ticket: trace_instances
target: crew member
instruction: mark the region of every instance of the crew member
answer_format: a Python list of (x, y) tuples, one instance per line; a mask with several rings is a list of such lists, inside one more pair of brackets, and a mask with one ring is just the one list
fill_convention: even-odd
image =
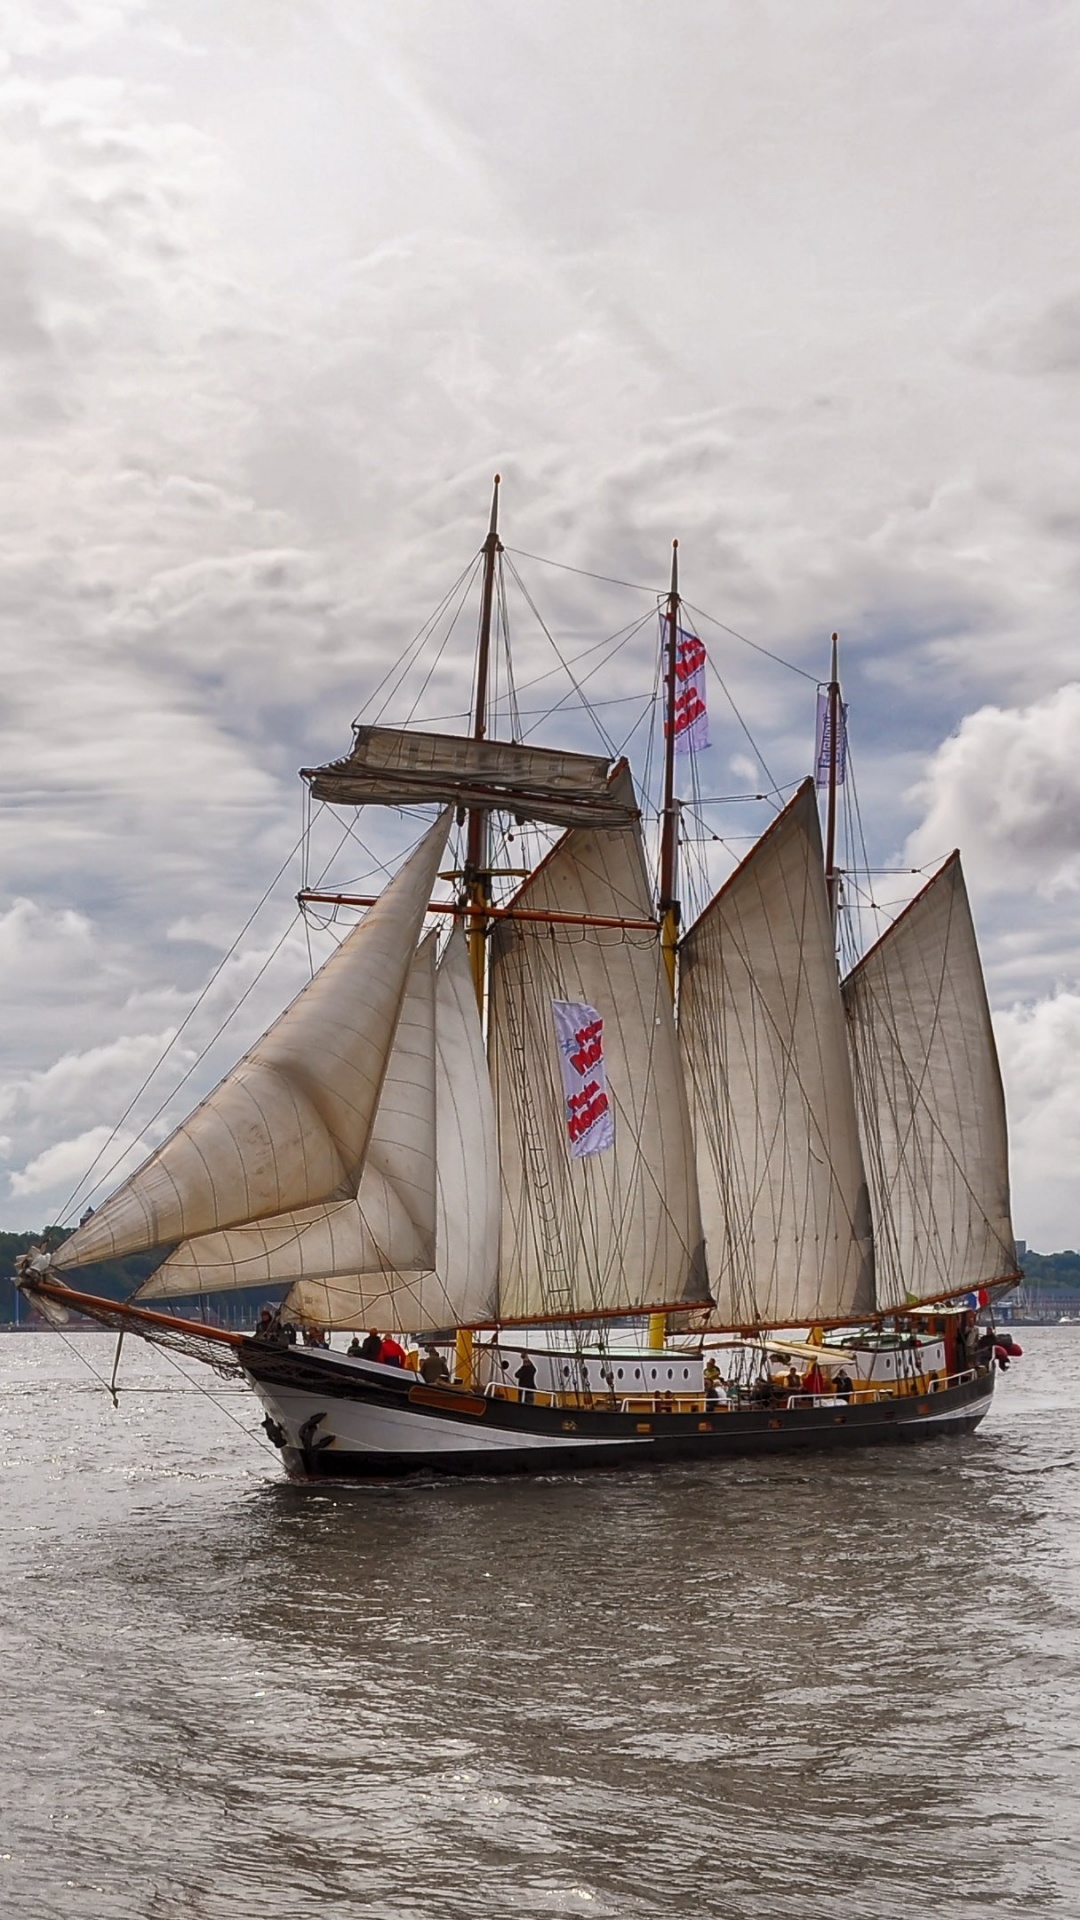
[(449, 1383), (450, 1377), (446, 1362), (434, 1345), (428, 1344), (425, 1350), (425, 1357), (420, 1364), (419, 1371), (424, 1381), (430, 1385)]

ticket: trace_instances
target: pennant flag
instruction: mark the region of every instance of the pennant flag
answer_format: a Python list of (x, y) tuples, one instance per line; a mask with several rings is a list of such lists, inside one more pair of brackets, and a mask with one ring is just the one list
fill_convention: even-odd
[(837, 739), (834, 747), (830, 722), (830, 695), (827, 689), (818, 691), (815, 757), (815, 783), (819, 788), (829, 786), (835, 750), (835, 776), (837, 785), (844, 784), (846, 772), (847, 738), (846, 722), (848, 709), (846, 703), (837, 701)]
[(553, 1000), (552, 1009), (562, 1073), (570, 1157), (580, 1158), (608, 1149), (614, 1145), (614, 1116), (609, 1099), (603, 1049), (603, 1020), (595, 1008), (585, 1004)]
[(680, 754), (694, 753), (710, 745), (706, 697), (706, 650), (699, 637), (687, 631), (676, 628), (674, 727), (675, 751)]

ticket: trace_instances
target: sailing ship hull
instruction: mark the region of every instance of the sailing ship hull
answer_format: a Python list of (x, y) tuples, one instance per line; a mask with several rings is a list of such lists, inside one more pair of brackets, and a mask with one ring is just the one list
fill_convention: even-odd
[(286, 1472), (295, 1479), (375, 1480), (421, 1474), (464, 1476), (561, 1471), (895, 1444), (972, 1432), (991, 1407), (993, 1370), (977, 1370), (926, 1395), (902, 1394), (847, 1401), (830, 1398), (762, 1409), (624, 1410), (617, 1406), (532, 1405), (448, 1387), (427, 1387), (413, 1373), (297, 1349), (272, 1349), (248, 1341), (237, 1356), (264, 1409), (266, 1431), (281, 1449)]

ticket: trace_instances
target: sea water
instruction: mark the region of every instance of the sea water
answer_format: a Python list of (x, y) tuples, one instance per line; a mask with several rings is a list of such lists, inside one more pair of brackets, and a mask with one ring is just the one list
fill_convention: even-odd
[(367, 1489), (287, 1485), (247, 1392), (143, 1347), (125, 1351), (118, 1412), (83, 1362), (108, 1375), (113, 1341), (101, 1334), (0, 1337), (2, 1742), (0, 1912), (9, 1920), (462, 1920), (566, 1914), (853, 1920), (1080, 1914), (1078, 1670), (1080, 1666), (1080, 1329), (1019, 1330), (1027, 1354), (1000, 1380), (993, 1415), (971, 1438), (852, 1455)]

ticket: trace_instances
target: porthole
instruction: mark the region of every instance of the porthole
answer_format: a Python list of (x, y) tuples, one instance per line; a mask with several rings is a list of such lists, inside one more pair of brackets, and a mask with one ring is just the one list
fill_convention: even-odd
[(621, 1380), (623, 1377), (623, 1370), (621, 1367), (617, 1369), (617, 1377)]

